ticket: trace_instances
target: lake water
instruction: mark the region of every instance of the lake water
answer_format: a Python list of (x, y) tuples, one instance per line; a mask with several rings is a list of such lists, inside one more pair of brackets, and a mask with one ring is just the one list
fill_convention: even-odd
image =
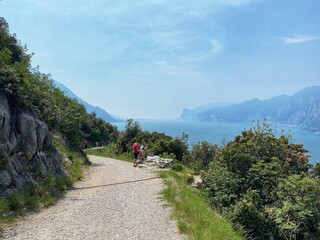
[[(189, 135), (189, 144), (201, 141), (207, 141), (211, 143), (221, 145), (224, 139), (227, 141), (233, 140), (235, 136), (241, 134), (242, 130), (252, 128), (252, 123), (231, 124), (225, 123), (208, 123), (184, 121), (172, 120), (137, 120), (140, 124), (143, 130), (162, 132), (173, 137), (181, 137), (183, 132)], [(276, 133), (280, 134), (283, 129), (284, 133), (292, 135), (292, 142), (297, 143), (303, 143), (305, 148), (309, 150), (311, 155), (309, 163), (315, 163), (316, 161), (320, 161), (320, 135), (311, 133), (311, 132), (301, 130), (297, 127), (284, 125), (272, 125), (272, 129), (274, 129)], [(119, 130), (123, 130), (126, 123), (115, 124)]]

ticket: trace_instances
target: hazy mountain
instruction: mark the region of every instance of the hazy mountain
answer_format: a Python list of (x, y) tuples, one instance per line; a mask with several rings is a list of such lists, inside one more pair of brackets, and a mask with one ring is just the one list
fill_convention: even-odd
[(79, 97), (71, 91), (71, 90), (61, 83), (57, 81), (54, 81), (54, 84), (60, 89), (65, 92), (65, 93), (68, 97), (76, 99), (78, 102), (84, 105), (88, 113), (92, 113), (95, 112), (97, 117), (98, 117), (108, 122), (119, 122), (123, 121), (122, 119), (114, 117), (103, 109), (97, 106), (94, 106), (88, 103)]
[(201, 114), (201, 113), (211, 109), (217, 109), (231, 105), (231, 103), (215, 103), (213, 104), (200, 106), (193, 109), (184, 108), (182, 112), (182, 114), (180, 118), (186, 120), (197, 121), (200, 119), (198, 118)]
[(246, 122), (254, 120), (261, 120), (266, 118), (267, 121), (283, 123), (284, 124), (291, 124), (312, 130), (320, 130), (320, 86), (312, 86), (304, 89), (291, 96), (285, 95), (278, 96), (265, 100), (253, 99), (244, 102), (223, 107), (224, 106), (216, 106), (203, 108), (197, 108), (192, 110), (188, 109), (184, 109), (181, 115), (180, 119), (187, 120), (191, 120), (209, 122), (227, 122), (231, 123), (242, 122)]

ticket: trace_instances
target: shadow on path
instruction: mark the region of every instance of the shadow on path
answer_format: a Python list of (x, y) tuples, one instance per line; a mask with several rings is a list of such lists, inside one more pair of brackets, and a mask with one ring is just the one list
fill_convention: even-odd
[(68, 189), (68, 191), (72, 191), (88, 189), (97, 188), (106, 187), (110, 186), (126, 184), (138, 182), (151, 180), (155, 179), (159, 179), (161, 177), (151, 177), (153, 178), (148, 178), (136, 180), (123, 182), (117, 183), (106, 184), (102, 185), (94, 186), (84, 187), (78, 188), (72, 187)]

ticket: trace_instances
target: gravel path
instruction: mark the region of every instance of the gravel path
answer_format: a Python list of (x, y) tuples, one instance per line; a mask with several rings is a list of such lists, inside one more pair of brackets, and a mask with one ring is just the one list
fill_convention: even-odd
[[(78, 182), (74, 185), (75, 189), (67, 192), (64, 197), (53, 206), (35, 214), (30, 215), (23, 220), (18, 221), (9, 229), (5, 230), (4, 235), (4, 239), (64, 239), (74, 239), (78, 240), (83, 239), (107, 239), (118, 240), (143, 239), (150, 240), (154, 239), (163, 240), (185, 239), (184, 236), (179, 234), (175, 223), (169, 217), (169, 209), (163, 207), (163, 203), (159, 199), (159, 193), (163, 187), (161, 179), (155, 179), (156, 174), (150, 171), (132, 167), (132, 164), (125, 162), (103, 157), (89, 156), (92, 166), (84, 180)], [(149, 180), (134, 182), (129, 182), (148, 178)], [(130, 183), (111, 185), (114, 183), (121, 183), (128, 182)]]

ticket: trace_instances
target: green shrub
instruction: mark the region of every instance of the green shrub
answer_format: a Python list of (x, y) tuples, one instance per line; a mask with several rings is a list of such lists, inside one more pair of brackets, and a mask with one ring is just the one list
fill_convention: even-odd
[(203, 170), (207, 169), (209, 165), (215, 158), (216, 153), (219, 149), (217, 145), (208, 143), (207, 141), (204, 141), (193, 144), (192, 148), (189, 154), (184, 155), (182, 162), (187, 166), (191, 168), (197, 172), (198, 173), (202, 170)]
[(182, 172), (184, 169), (183, 165), (179, 163), (175, 163), (171, 166), (171, 170), (178, 172)]
[(5, 219), (5, 215), (9, 210), (9, 206), (8, 202), (6, 198), (1, 197), (0, 200), (0, 239), (2, 238), (3, 230), (1, 226)]
[(176, 159), (176, 157), (174, 153), (169, 153), (165, 152), (161, 154), (160, 153), (161, 158), (174, 159)]
[(40, 197), (38, 192), (37, 191), (38, 186), (34, 184), (33, 184), (26, 186), (23, 192), (23, 193), (25, 196), (25, 206), (27, 210), (34, 211), (40, 208), (41, 206), (40, 201)]
[(139, 139), (138, 138), (138, 134), (142, 132), (142, 130), (140, 124), (132, 119), (128, 119), (126, 123), (125, 128), (120, 134), (117, 140), (116, 145), (116, 150), (118, 154), (121, 154), (125, 152), (131, 152), (132, 146), (136, 139), (137, 140), (141, 142), (143, 142)]
[(8, 200), (5, 198), (0, 198), (0, 223), (3, 215), (9, 211), (9, 207)]
[(319, 180), (305, 176), (299, 175), (293, 175), (281, 180), (277, 190), (278, 201), (274, 205), (266, 207), (266, 211), (270, 220), (278, 224), (280, 234), (283, 238), (296, 239), (320, 239), (320, 201), (318, 196), (320, 196), (320, 187)]
[(23, 194), (16, 192), (12, 192), (6, 196), (9, 206), (10, 210), (19, 212), (20, 210), (21, 212), (24, 207), (25, 201)]
[[(41, 177), (41, 179), (38, 179), (39, 183), (37, 185), (29, 187), (25, 193), (27, 196), (28, 194), (28, 199), (33, 200), (37, 202), (43, 206), (47, 206), (51, 205), (58, 199), (71, 183), (71, 179), (67, 177), (63, 176), (56, 175), (50, 174), (46, 174)], [(31, 207), (29, 208), (35, 207), (33, 208), (37, 207), (37, 204), (32, 205), (29, 203), (27, 204)]]
[(312, 170), (312, 175), (316, 177), (320, 178), (320, 162), (317, 161), (313, 167)]
[(290, 143), (289, 137), (282, 135), (277, 138), (267, 124), (255, 128), (244, 131), (232, 141), (219, 150), (209, 168), (203, 175), (203, 188), (207, 195), (209, 202), (225, 216), (231, 219), (239, 229), (243, 229), (250, 238), (259, 239), (319, 239), (320, 233), (320, 226), (319, 202), (316, 196), (320, 194), (317, 180), (311, 180), (317, 174), (311, 175), (307, 152), (301, 144)]

